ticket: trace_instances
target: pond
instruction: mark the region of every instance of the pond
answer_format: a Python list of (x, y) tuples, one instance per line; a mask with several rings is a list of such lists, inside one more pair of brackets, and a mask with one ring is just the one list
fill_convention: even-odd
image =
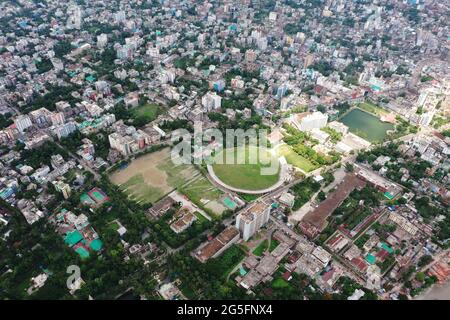
[(349, 131), (372, 143), (381, 142), (386, 136), (388, 130), (394, 129), (394, 126), (390, 123), (383, 122), (377, 117), (358, 108), (354, 108), (342, 117), (339, 121), (349, 127)]

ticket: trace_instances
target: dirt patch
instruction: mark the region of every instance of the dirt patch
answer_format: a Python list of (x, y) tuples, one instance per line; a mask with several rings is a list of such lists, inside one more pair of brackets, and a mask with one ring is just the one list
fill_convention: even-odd
[(211, 210), (215, 213), (220, 215), (221, 214), (226, 210), (226, 207), (220, 203), (216, 201), (210, 201), (205, 207)]
[(177, 165), (172, 162), (170, 149), (167, 148), (162, 150), (142, 156), (134, 160), (125, 168), (112, 173), (110, 177), (111, 181), (115, 184), (132, 199), (138, 202), (149, 203), (154, 203), (173, 190), (187, 183), (201, 173), (191, 165)]
[(138, 175), (142, 176), (144, 183), (151, 186), (159, 188), (168, 188), (167, 179), (168, 177), (166, 173), (157, 167), (159, 164), (168, 160), (169, 154), (168, 150), (165, 149), (157, 152), (142, 156), (136, 159), (129, 164), (127, 168), (115, 172), (111, 177), (111, 181), (116, 184), (121, 185), (127, 182), (133, 177)]

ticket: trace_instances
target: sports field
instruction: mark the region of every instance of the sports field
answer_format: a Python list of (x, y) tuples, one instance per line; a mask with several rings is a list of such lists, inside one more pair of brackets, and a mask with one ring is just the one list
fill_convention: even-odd
[(138, 118), (143, 122), (147, 123), (152, 121), (155, 120), (158, 115), (161, 111), (161, 107), (155, 104), (148, 104), (141, 106), (137, 107), (134, 109), (132, 111), (133, 118), (138, 119)]
[(113, 183), (119, 186), (121, 190), (125, 192), (129, 198), (140, 203), (154, 203), (173, 190), (185, 184), (200, 174), (192, 165), (175, 165), (171, 160), (171, 156), (169, 148), (142, 156), (132, 161), (126, 168), (118, 170), (111, 174), (110, 178)]
[[(245, 159), (244, 164), (237, 164), (236, 158), (237, 158), (238, 151), (243, 151), (243, 147), (239, 148), (232, 148), (224, 150), (215, 156), (216, 163), (212, 165), (215, 175), (224, 183), (232, 187), (247, 190), (260, 190), (268, 188), (278, 182), (279, 178), (280, 169), (278, 160), (269, 151), (263, 152), (261, 156), (256, 156), (254, 165), (250, 161), (249, 151), (259, 154), (257, 147), (245, 147)], [(276, 173), (266, 175), (261, 173), (262, 168), (271, 166), (264, 164), (271, 159), (277, 164)]]

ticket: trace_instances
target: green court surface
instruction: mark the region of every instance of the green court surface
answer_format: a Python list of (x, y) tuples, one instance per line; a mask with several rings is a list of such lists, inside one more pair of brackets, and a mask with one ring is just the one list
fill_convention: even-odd
[(389, 192), (385, 192), (384, 195), (387, 199), (391, 200), (395, 197)]
[(232, 209), (230, 210), (234, 210), (237, 206), (237, 205), (234, 201), (227, 197), (223, 200), (223, 202), (227, 208)]
[(92, 199), (88, 194), (85, 193), (80, 196), (80, 200), (82, 203), (89, 204), (95, 204), (95, 203)]
[(81, 247), (80, 247), (75, 250), (78, 253), (82, 259), (84, 259), (89, 257), (89, 253), (85, 248)]
[(385, 250), (386, 251), (391, 254), (393, 253), (393, 249), (387, 245), (387, 244), (383, 242), (382, 244), (381, 242), (381, 248)]
[(90, 244), (90, 249), (91, 247), (94, 251), (98, 251), (102, 248), (103, 244), (101, 240), (99, 239), (94, 239)]
[(366, 259), (366, 260), (368, 263), (373, 265), (376, 261), (375, 255), (374, 257), (372, 254), (368, 254), (365, 259)]
[(67, 244), (71, 247), (73, 246), (82, 240), (83, 238), (79, 231), (76, 230), (67, 234), (64, 240), (66, 244)]
[(95, 198), (101, 201), (105, 200), (104, 199), (104, 196), (98, 191), (94, 191), (92, 194)]

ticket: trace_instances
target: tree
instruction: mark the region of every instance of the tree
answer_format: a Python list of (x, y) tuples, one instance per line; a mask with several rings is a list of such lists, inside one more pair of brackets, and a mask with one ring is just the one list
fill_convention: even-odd
[(425, 278), (426, 277), (424, 272), (418, 272), (416, 275), (416, 280), (421, 281), (419, 282), (424, 282)]
[(350, 163), (346, 163), (345, 166), (346, 171), (349, 172), (353, 172), (354, 170), (354, 166)]
[(325, 113), (327, 109), (325, 106), (321, 105), (320, 105), (318, 106), (317, 107), (317, 111), (319, 111), (323, 113)]
[(326, 194), (322, 191), (321, 190), (318, 194), (318, 198), (321, 202), (322, 201), (326, 199)]
[(419, 260), (418, 265), (419, 267), (423, 267), (427, 265), (432, 261), (433, 261), (433, 259), (431, 255), (423, 255)]

